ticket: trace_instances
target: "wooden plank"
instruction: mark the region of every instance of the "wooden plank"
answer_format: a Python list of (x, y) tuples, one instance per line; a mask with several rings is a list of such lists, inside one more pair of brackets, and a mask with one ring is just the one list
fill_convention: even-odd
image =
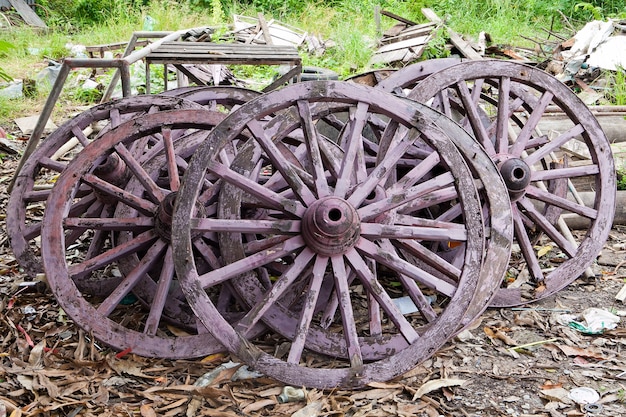
[(262, 13), (258, 12), (258, 18), (261, 29), (262, 34), (266, 44), (269, 45), (273, 45), (273, 43), (269, 28), (267, 23)]
[(402, 41), (393, 43), (385, 45), (377, 50), (376, 53), (383, 53), (395, 50), (408, 48), (425, 44), (430, 37), (431, 36), (427, 35), (409, 39)]
[(433, 23), (431, 26), (415, 31), (401, 31), (398, 35), (391, 37), (386, 37), (380, 40), (384, 45), (422, 36), (429, 35), (435, 30), (436, 27)]
[[(471, 47), (471, 44), (463, 39), (460, 35), (448, 28), (447, 27), (447, 32), (449, 36), (451, 43), (466, 57), (472, 59), (483, 59), (483, 57)], [(428, 20), (435, 23), (443, 23), (442, 19), (431, 9), (427, 8), (423, 8), (421, 11)]]
[(382, 9), (381, 14), (411, 26), (416, 25), (417, 25), (417, 23), (404, 18), (388, 11)]
[(375, 64), (389, 64), (395, 62), (403, 61), (408, 51), (407, 49), (403, 49), (399, 50), (391, 51), (383, 53), (377, 53), (371, 57), (370, 63)]
[(43, 21), (28, 5), (24, 0), (9, 0), (9, 2), (13, 7), (20, 15), (28, 25), (44, 28), (47, 28), (47, 25)]

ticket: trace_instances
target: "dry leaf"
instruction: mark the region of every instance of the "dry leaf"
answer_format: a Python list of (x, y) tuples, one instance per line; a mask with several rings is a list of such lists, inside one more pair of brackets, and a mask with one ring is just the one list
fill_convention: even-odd
[(537, 257), (540, 258), (548, 253), (553, 249), (551, 245), (548, 245), (540, 247), (537, 250)]
[(577, 356), (595, 359), (600, 360), (604, 360), (606, 359), (602, 353), (592, 348), (585, 349), (566, 345), (557, 345), (564, 354), (568, 356)]
[(422, 385), (415, 393), (413, 397), (412, 401), (414, 401), (426, 394), (444, 387), (457, 386), (461, 386), (467, 382), (466, 380), (456, 379), (438, 379), (429, 381)]
[(157, 415), (155, 411), (150, 404), (142, 404), (140, 407), (140, 415), (143, 417), (156, 417)]
[(245, 407), (242, 411), (245, 415), (246, 414), (258, 411), (266, 407), (273, 406), (277, 404), (278, 403), (274, 400), (270, 399), (267, 399), (263, 400), (257, 401)]
[(553, 389), (562, 388), (562, 383), (555, 383), (551, 381), (547, 381), (542, 385), (540, 387), (541, 390), (546, 390)]

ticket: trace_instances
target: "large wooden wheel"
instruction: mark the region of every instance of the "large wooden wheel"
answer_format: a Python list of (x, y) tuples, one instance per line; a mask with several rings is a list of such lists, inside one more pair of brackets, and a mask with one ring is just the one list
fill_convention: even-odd
[[(521, 64), (499, 61), (464, 62), (437, 72), (420, 82), (408, 93), (408, 97), (429, 104), (455, 119), (473, 135), (496, 163), (509, 191), (514, 218), (515, 238), (519, 250), (513, 254), (512, 262), (524, 264), (530, 276), (527, 292), (517, 286), (521, 279), (511, 286), (504, 280), (493, 301), (492, 306), (514, 306), (544, 298), (555, 293), (579, 277), (594, 260), (601, 249), (611, 228), (615, 207), (615, 169), (608, 140), (590, 110), (563, 84), (543, 71)], [(548, 111), (561, 111), (570, 119), (557, 131), (541, 132), (540, 125), (541, 117)], [(575, 240), (566, 222), (567, 216), (580, 216), (588, 222), (588, 228), (582, 237)], [(593, 191), (592, 203), (586, 206), (579, 194), (583, 191)], [(552, 262), (543, 255), (545, 251), (559, 262)]]
[[(466, 314), (473, 302), (488, 304), (490, 294), (477, 292), (484, 253), (484, 239), (481, 205), (472, 174), (448, 136), (412, 103), (370, 88), (337, 82), (300, 83), (259, 97), (235, 111), (211, 132), (206, 142), (198, 148), (191, 161), (177, 199), (173, 222), (173, 244), (178, 276), (189, 303), (200, 320), (233, 353), (258, 370), (290, 384), (322, 387), (363, 385), (369, 381), (390, 379), (429, 357), (467, 321), (474, 319)], [(250, 308), (243, 318), (231, 324), (225, 320), (210, 296), (215, 286), (229, 282)], [(202, 274), (193, 255), (194, 235), (217, 232), (224, 266)], [(263, 350), (263, 341), (248, 340), (250, 328), (262, 321), (274, 330), (274, 338), (286, 340), (291, 345), (285, 359)], [(217, 160), (220, 151), (245, 131), (251, 136), (230, 165)], [(439, 255), (439, 246), (460, 244), (465, 249), (459, 266)], [(198, 202), (209, 202), (212, 195), (217, 198), (218, 218), (205, 218), (198, 209)], [(405, 317), (393, 299), (410, 298), (418, 308), (415, 316)], [(225, 185), (203, 190), (206, 177), (219, 176)], [(304, 347), (326, 355), (322, 363), (311, 359), (305, 352)], [(385, 137), (379, 136), (391, 119), (399, 125)], [(336, 137), (329, 136), (329, 125), (341, 125)], [(384, 154), (376, 147), (386, 142)], [(333, 113), (339, 107), (342, 115)]]
[[(189, 157), (211, 129), (225, 117), (224, 113), (202, 109), (192, 111), (184, 117), (178, 113), (162, 112), (140, 116), (107, 132), (80, 151), (59, 176), (47, 202), (47, 206), (55, 209), (45, 211), (42, 232), (42, 253), (49, 284), (59, 303), (76, 324), (90, 332), (101, 341), (119, 350), (130, 350), (139, 355), (172, 358), (198, 357), (223, 350), (222, 345), (209, 335), (204, 327), (195, 319), (177, 285), (170, 242), (172, 206)], [(209, 235), (197, 237), (198, 262), (204, 272), (218, 266), (217, 245)], [(87, 196), (94, 194), (116, 208), (115, 214), (90, 215), (73, 209)], [(102, 164), (112, 160), (118, 161), (125, 180), (121, 186), (116, 180), (94, 174)], [(82, 283), (93, 279), (110, 283), (105, 291), (84, 291)], [(229, 291), (216, 293), (217, 298), (231, 301), (222, 311), (225, 316), (237, 313)], [(97, 232), (105, 236), (96, 252), (83, 250)], [(130, 151), (149, 139), (152, 144), (148, 152), (137, 154)]]
[[(108, 130), (140, 114), (179, 108), (201, 108), (199, 104), (181, 98), (157, 96), (138, 96), (116, 100), (92, 107), (76, 116), (62, 125), (48, 136), (26, 161), (18, 174), (11, 192), (7, 210), (12, 215), (7, 217), (7, 230), (13, 252), (21, 267), (31, 276), (43, 272), (40, 249), (41, 216), (45, 208), (45, 204), (58, 174), (64, 170), (73, 157), (92, 141), (99, 132)], [(85, 199), (83, 205), (74, 207), (73, 211), (88, 212), (98, 216), (108, 213), (112, 215), (114, 208), (91, 195), (90, 203)], [(94, 248), (100, 244), (101, 239), (97, 234), (92, 240)], [(96, 129), (95, 134), (90, 133)]]

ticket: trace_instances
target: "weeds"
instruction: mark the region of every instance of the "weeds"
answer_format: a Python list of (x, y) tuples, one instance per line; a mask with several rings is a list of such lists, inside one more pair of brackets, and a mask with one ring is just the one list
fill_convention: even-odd
[(621, 106), (626, 105), (626, 71), (623, 67), (618, 67), (615, 71), (607, 75), (608, 79), (608, 99), (612, 104)]

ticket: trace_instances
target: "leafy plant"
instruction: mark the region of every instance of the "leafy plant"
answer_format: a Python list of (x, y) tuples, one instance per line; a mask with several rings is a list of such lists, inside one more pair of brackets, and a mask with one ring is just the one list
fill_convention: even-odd
[(608, 85), (609, 87), (608, 92), (608, 98), (612, 104), (619, 105), (626, 105), (626, 71), (623, 67), (618, 67), (615, 72), (611, 73), (608, 77)]
[(579, 11), (581, 10), (587, 12), (596, 20), (603, 20), (603, 12), (602, 7), (586, 2), (582, 2), (575, 5), (574, 11)]
[(617, 182), (616, 186), (617, 190), (626, 190), (626, 171), (619, 169), (616, 172)]
[[(0, 40), (0, 56), (3, 56), (8, 54), (11, 50), (15, 48), (16, 47), (12, 44), (6, 41)], [(1, 66), (0, 68), (0, 79), (9, 82), (13, 80), (13, 79)]]

